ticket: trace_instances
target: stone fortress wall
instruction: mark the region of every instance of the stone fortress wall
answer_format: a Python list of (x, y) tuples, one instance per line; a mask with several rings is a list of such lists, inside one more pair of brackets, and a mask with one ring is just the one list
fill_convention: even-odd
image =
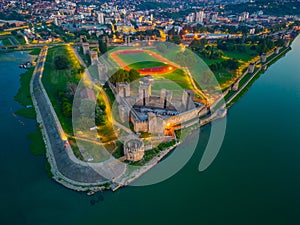
[(207, 114), (209, 112), (204, 105), (194, 102), (194, 92), (190, 90), (184, 90), (181, 99), (173, 98), (172, 91), (164, 89), (161, 90), (159, 96), (153, 95), (151, 89), (154, 84), (153, 77), (148, 75), (140, 79), (140, 82), (137, 95), (132, 94), (130, 87), (130, 84), (122, 83), (117, 84), (116, 87), (110, 87), (116, 91), (116, 99), (118, 103), (119, 114), (122, 122), (130, 121), (133, 124), (135, 132), (145, 132), (161, 136), (165, 135), (165, 130), (170, 128), (179, 127), (181, 124)]

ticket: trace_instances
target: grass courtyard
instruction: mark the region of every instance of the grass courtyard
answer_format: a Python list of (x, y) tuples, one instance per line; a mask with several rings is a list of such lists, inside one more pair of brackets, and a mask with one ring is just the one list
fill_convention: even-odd
[[(76, 89), (79, 82), (84, 76), (84, 69), (75, 54), (73, 49), (69, 46), (65, 45), (51, 48), (49, 48), (42, 79), (43, 84), (51, 101), (56, 113), (63, 128), (67, 135), (75, 156), (80, 159), (86, 161), (100, 162), (109, 159), (107, 155), (95, 138), (95, 135), (91, 135), (87, 132), (83, 131), (80, 135), (76, 133), (76, 137), (74, 137), (72, 115), (71, 113), (68, 117), (64, 111), (64, 105), (66, 101), (72, 109), (73, 104), (80, 104), (84, 102), (73, 101), (74, 96), (70, 96), (69, 92), (70, 84), (75, 85)], [(98, 126), (98, 136), (103, 144), (111, 142), (111, 145), (105, 144), (105, 149), (115, 149), (115, 144), (113, 143), (116, 137), (111, 121), (104, 119), (104, 122)], [(64, 69), (57, 69), (55, 62), (56, 57), (63, 55), (68, 59), (69, 63), (68, 67)], [(88, 125), (94, 118), (90, 118), (83, 115), (78, 120)], [(97, 97), (100, 102), (104, 100), (102, 95), (98, 93)], [(107, 106), (104, 115), (107, 119), (107, 114), (109, 110)], [(86, 128), (86, 125), (82, 126)], [(81, 105), (78, 106), (80, 109)]]
[(181, 94), (183, 89), (193, 89), (188, 77), (182, 69), (178, 68), (179, 66), (167, 59), (162, 56), (156, 51), (149, 50), (131, 49), (126, 50), (118, 52), (118, 53), (113, 52), (111, 55), (113, 61), (123, 68), (134, 69), (140, 72), (149, 70), (149, 74), (152, 75), (155, 81), (153, 88), (152, 88), (154, 92), (165, 88), (166, 89), (171, 90), (176, 93)]

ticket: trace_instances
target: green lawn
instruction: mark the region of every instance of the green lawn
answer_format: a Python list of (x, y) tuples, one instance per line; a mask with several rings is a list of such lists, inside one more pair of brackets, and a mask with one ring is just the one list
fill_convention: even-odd
[(81, 154), (86, 161), (101, 162), (108, 160), (110, 157), (110, 153), (106, 150), (105, 146), (98, 145), (90, 142), (82, 141), (77, 141), (77, 145), (81, 147), (80, 148)]
[[(178, 69), (172, 72), (160, 75), (153, 75), (155, 82), (153, 87), (153, 91), (158, 93), (160, 90), (164, 88), (164, 89), (171, 90), (175, 93), (181, 94), (182, 93), (182, 89), (193, 89), (190, 83), (188, 78), (185, 74), (181, 69)], [(146, 52), (139, 52), (141, 53), (129, 54), (119, 54), (118, 57), (131, 68), (134, 69), (138, 70), (144, 68), (150, 68), (162, 66), (166, 66), (166, 64), (160, 61)], [(158, 51), (153, 51), (156, 52)]]
[[(69, 134), (73, 134), (72, 123), (72, 118), (65, 117), (62, 113), (61, 104), (60, 99), (58, 95), (59, 92), (65, 92), (68, 82), (78, 83), (80, 81), (82, 68), (74, 53), (71, 48), (72, 47), (66, 46), (57, 46), (59, 47), (49, 48), (45, 66), (42, 81), (55, 110), (65, 132)], [(66, 55), (70, 62), (69, 68), (64, 70), (56, 70), (54, 63), (55, 56), (59, 55)]]
[(212, 65), (214, 63), (219, 63), (225, 60), (221, 58), (222, 59), (211, 59), (201, 58), (208, 66)]
[(181, 69), (178, 69), (174, 71), (173, 72), (162, 75), (155, 75), (154, 78), (155, 81), (152, 89), (154, 94), (158, 95), (159, 94), (161, 89), (165, 89), (170, 90), (173, 92), (174, 96), (178, 96), (182, 95), (183, 91), (183, 89), (193, 89), (188, 79), (188, 78)]
[(144, 62), (139, 62), (131, 64), (128, 66), (132, 69), (136, 69), (137, 70), (145, 68), (152, 68), (162, 66), (166, 66), (166, 64), (161, 62), (155, 61), (142, 61)]
[(234, 75), (234, 71), (232, 72), (227, 71), (225, 70), (221, 70), (223, 71), (219, 71), (215, 73), (214, 74), (218, 83), (219, 83), (222, 88), (223, 89), (229, 88), (224, 84), (227, 82), (232, 79)]
[(245, 62), (249, 61), (255, 57), (259, 55), (258, 54), (255, 50), (251, 50), (249, 46), (247, 46), (246, 49), (246, 51), (241, 52), (236, 50), (232, 51), (223, 51), (226, 57), (227, 55), (230, 58), (237, 59), (235, 60), (240, 60)]
[(34, 50), (33, 48), (29, 54), (32, 55), (39, 55), (41, 50), (40, 48), (34, 48)]
[(164, 52), (161, 52), (156, 49), (157, 48), (149, 49), (152, 51), (158, 54), (163, 56), (165, 58), (171, 61), (175, 62), (176, 57), (177, 53), (181, 51), (181, 47), (180, 47), (176, 45), (171, 45), (171, 47), (166, 50), (168, 51)]
[(159, 60), (145, 52), (139, 52), (141, 53), (127, 54), (118, 54), (118, 58), (119, 58), (125, 63), (128, 65), (130, 65), (139, 62), (147, 62), (152, 61), (162, 63)]

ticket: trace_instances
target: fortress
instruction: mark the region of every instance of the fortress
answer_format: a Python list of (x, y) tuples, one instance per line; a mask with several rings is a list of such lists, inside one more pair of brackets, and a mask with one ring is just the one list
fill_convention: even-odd
[(133, 124), (134, 132), (144, 132), (149, 133), (153, 136), (174, 136), (174, 133), (170, 132), (170, 130), (174, 130), (175, 127), (180, 128), (185, 123), (189, 121), (194, 120), (199, 122), (199, 116), (207, 114), (207, 110), (205, 106), (199, 103), (194, 101), (194, 92), (190, 90), (184, 90), (181, 97), (174, 97), (172, 91), (164, 89), (160, 89), (160, 95), (152, 95), (152, 88), (154, 84), (154, 80), (152, 76), (148, 75), (139, 79), (139, 84), (137, 94), (134, 94), (129, 83), (118, 83), (115, 88), (111, 83), (111, 89), (116, 93), (116, 100), (118, 103), (118, 109), (120, 118), (122, 122), (127, 122), (129, 121)]
[(124, 150), (124, 154), (126, 158), (126, 160), (131, 161), (138, 161), (142, 159), (144, 155), (144, 145), (143, 141), (142, 141), (138, 139), (129, 139), (124, 142), (124, 147), (123, 145)]

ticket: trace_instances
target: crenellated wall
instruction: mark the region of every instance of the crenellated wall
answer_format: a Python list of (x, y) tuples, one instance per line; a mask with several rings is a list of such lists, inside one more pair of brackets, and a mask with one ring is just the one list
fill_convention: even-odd
[(165, 124), (169, 124), (171, 126), (179, 125), (183, 123), (201, 116), (206, 114), (208, 112), (206, 108), (203, 105), (203, 107), (191, 109), (191, 110), (181, 113), (178, 115), (172, 116), (164, 120)]

